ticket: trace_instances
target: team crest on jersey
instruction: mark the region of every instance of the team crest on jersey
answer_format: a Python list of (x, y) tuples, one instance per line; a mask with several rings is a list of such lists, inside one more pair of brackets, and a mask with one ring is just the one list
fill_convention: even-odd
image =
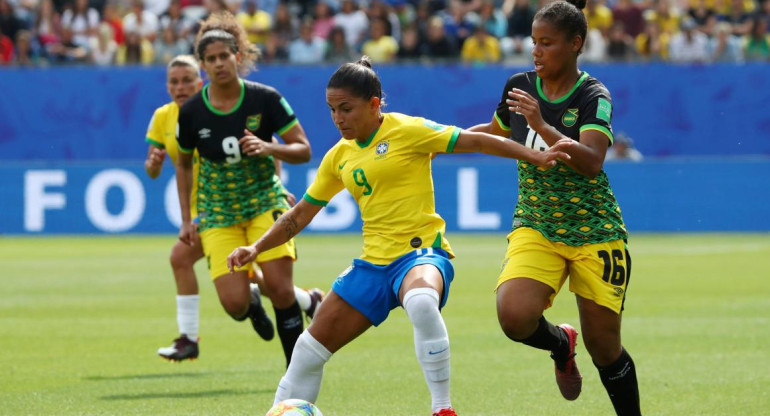
[(571, 127), (575, 125), (577, 121), (578, 117), (578, 109), (576, 108), (569, 108), (564, 114), (562, 118), (562, 124), (567, 127)]
[(260, 113), (261, 114), (252, 115), (247, 117), (246, 122), (246, 128), (249, 130), (254, 131), (259, 129), (261, 122), (262, 114)]
[(375, 157), (375, 160), (381, 159), (386, 157), (386, 155), (389, 149), (389, 141), (379, 141), (375, 147), (375, 151), (377, 155), (377, 157)]

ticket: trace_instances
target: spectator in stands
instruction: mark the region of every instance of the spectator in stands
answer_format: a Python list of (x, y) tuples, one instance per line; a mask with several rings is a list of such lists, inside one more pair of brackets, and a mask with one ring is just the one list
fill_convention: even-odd
[(159, 16), (159, 26), (163, 29), (169, 26), (173, 27), (175, 35), (181, 38), (186, 38), (190, 35), (193, 24), (183, 13), (182, 10), (180, 0), (171, 0), (167, 10)]
[(707, 51), (710, 62), (730, 62), (734, 63), (743, 61), (740, 38), (736, 37), (732, 34), (732, 28), (730, 24), (726, 22), (720, 22), (715, 25), (713, 33), (708, 42)]
[(340, 12), (335, 15), (335, 26), (339, 26), (344, 29), (346, 40), (349, 46), (355, 50), (363, 41), (369, 26), (369, 21), (365, 12), (358, 9), (356, 3), (352, 0), (343, 0)]
[(481, 64), (498, 62), (501, 57), (501, 51), (498, 39), (490, 35), (487, 31), (485, 25), (478, 25), (475, 29), (473, 35), (464, 41), (461, 51), (461, 58), (466, 63)]
[(696, 23), (698, 28), (702, 30), (707, 24), (710, 18), (716, 16), (715, 12), (712, 8), (708, 7), (705, 0), (694, 0), (690, 4), (690, 6), (687, 11), (687, 13)]
[(105, 22), (101, 22), (97, 31), (97, 36), (91, 39), (90, 51), (92, 63), (98, 66), (107, 66), (115, 64), (115, 58), (118, 49), (118, 45), (115, 41), (112, 26)]
[(401, 38), (401, 24), (398, 17), (390, 5), (382, 0), (373, 0), (368, 8), (367, 13), (370, 22), (376, 19), (383, 19), (386, 23), (386, 28), (385, 35), (391, 37), (396, 40), (397, 43)]
[(161, 34), (156, 40), (153, 46), (154, 52), (154, 62), (159, 65), (167, 65), (174, 57), (188, 53), (191, 49), (191, 46), (186, 39), (178, 36), (174, 26), (172, 25), (168, 25), (162, 28)]
[[(751, 24), (752, 16), (749, 10), (747, 10), (745, 0), (732, 0), (730, 4), (730, 10), (728, 14), (720, 16), (720, 21), (725, 21), (731, 24), (733, 29), (733, 34), (736, 36), (743, 36), (749, 32)], [(753, 0), (748, 4), (754, 5)]]
[(35, 37), (41, 48), (41, 53), (46, 57), (48, 47), (59, 42), (61, 31), (60, 16), (56, 11), (51, 0), (42, 0), (39, 11), (36, 16), (34, 24), (32, 28)]
[(756, 15), (751, 21), (749, 33), (744, 38), (743, 51), (746, 61), (770, 61), (770, 36), (768, 33), (768, 24), (760, 15)]
[(434, 16), (430, 21), (428, 30), (428, 34), (426, 42), (426, 46), (427, 56), (431, 58), (446, 59), (457, 57), (459, 54), (459, 49), (457, 45), (457, 41), (453, 36), (449, 36), (445, 31), (444, 20), (438, 16)]
[(154, 61), (154, 52), (152, 44), (147, 38), (143, 37), (138, 30), (127, 30), (125, 34), (125, 43), (119, 47), (116, 56), (116, 63), (119, 65), (151, 65)]
[(670, 45), (670, 53), (671, 61), (679, 63), (692, 63), (696, 62), (700, 63), (708, 61), (707, 45), (708, 41), (706, 35), (696, 30), (696, 23), (691, 17), (686, 17), (682, 20), (681, 27), (681, 31), (672, 37)]
[(606, 154), (605, 161), (619, 161), (624, 160), (629, 161), (638, 162), (643, 160), (643, 156), (634, 146), (633, 140), (626, 134), (622, 132), (619, 132), (615, 135), (613, 144), (608, 149)]
[(282, 2), (278, 4), (274, 17), (272, 33), (276, 36), (276, 44), (277, 48), (287, 52), (290, 42), (298, 37), (299, 31), (299, 20), (291, 14), (287, 3)]
[(633, 39), (641, 33), (645, 25), (642, 6), (640, 6), (632, 0), (618, 0), (612, 8), (612, 12), (613, 22), (620, 22), (622, 23), (626, 33)]
[(329, 34), (325, 56), (325, 61), (338, 63), (343, 62), (348, 62), (353, 60), (354, 54), (353, 50), (348, 44), (345, 35), (344, 28), (337, 26), (331, 29)]
[(250, 42), (256, 45), (263, 50), (268, 34), (273, 26), (272, 16), (265, 11), (258, 8), (259, 0), (246, 0), (246, 10), (236, 14), (236, 18), (238, 22), (247, 31)]
[(637, 56), (641, 57), (643, 60), (655, 62), (660, 61), (667, 61), (669, 58), (669, 48), (670, 38), (669, 34), (665, 32), (661, 32), (660, 26), (656, 20), (647, 20), (644, 31), (636, 37), (635, 42)]
[(32, 31), (26, 30), (21, 30), (17, 32), (16, 41), (15, 65), (29, 67), (40, 66), (42, 62), (41, 54), (38, 47), (34, 46)]
[(14, 6), (7, 0), (0, 0), (0, 31), (12, 41), (16, 36), (17, 32), (25, 28), (23, 21), (16, 16)]
[(531, 45), (530, 35), (534, 16), (536, 11), (531, 5), (529, 0), (505, 0), (503, 7), (503, 12), (508, 16), (507, 35), (512, 38), (514, 43), (513, 52), (517, 54), (528, 53), (529, 49), (525, 46)]
[(507, 35), (508, 22), (503, 11), (495, 6), (494, 0), (483, 0), (477, 16), (478, 23), (476, 24), (484, 25), (488, 34), (498, 39), (501, 39)]
[(370, 38), (362, 45), (362, 54), (369, 56), (373, 63), (386, 63), (393, 62), (398, 51), (398, 42), (391, 36), (386, 35), (388, 22), (382, 18), (376, 18), (371, 21), (370, 34)]
[(466, 7), (462, 4), (461, 0), (449, 0), (448, 8), (440, 13), (444, 20), (444, 26), (446, 34), (457, 40), (458, 44), (462, 45), (467, 38), (472, 35), (475, 28), (475, 25), (468, 14)]
[(288, 58), (290, 63), (303, 64), (313, 64), (322, 62), (324, 58), (326, 46), (326, 42), (321, 38), (313, 34), (313, 19), (307, 16), (303, 21), (300, 28), (300, 37), (290, 43), (288, 51)]
[(421, 0), (416, 6), (412, 23), (417, 30), (420, 43), (424, 43), (427, 39), (428, 34), (429, 22), (433, 16), (429, 0)]
[(330, 32), (335, 25), (334, 14), (326, 0), (319, 0), (316, 4), (314, 10), (313, 32), (314, 36), (327, 40)]
[(12, 39), (4, 34), (2, 25), (0, 27), (0, 65), (9, 65), (13, 62), (15, 52), (14, 47), (14, 43)]
[(608, 36), (613, 23), (613, 12), (604, 4), (604, 0), (587, 0), (586, 7), (583, 11), (586, 17), (588, 24), (588, 29), (598, 29), (606, 39)]
[(126, 38), (126, 42), (128, 42), (128, 32), (138, 33), (144, 39), (153, 42), (157, 36), (159, 29), (158, 17), (144, 7), (144, 0), (132, 0), (132, 11), (123, 18), (123, 28)]
[(100, 20), (98, 12), (93, 8), (89, 7), (88, 0), (75, 0), (74, 7), (65, 11), (62, 16), (61, 21), (62, 26), (71, 30), (73, 34), (73, 41), (77, 44), (86, 47), (90, 46), (90, 38), (95, 37)]
[(677, 9), (671, 6), (670, 0), (653, 0), (653, 8), (646, 10), (644, 14), (647, 21), (651, 20), (656, 22), (659, 28), (661, 33), (666, 33), (670, 36), (678, 32), (681, 18)]
[(154, 16), (159, 17), (167, 11), (170, 5), (170, 0), (143, 0), (144, 4), (144, 9), (149, 12), (153, 14)]
[(58, 64), (80, 64), (88, 62), (88, 52), (87, 48), (74, 42), (72, 29), (66, 28), (62, 28), (62, 34), (59, 42), (52, 45), (49, 49), (49, 56), (52, 62)]
[(417, 29), (413, 24), (404, 28), (402, 32), (402, 36), (397, 55), (398, 60), (417, 60), (423, 56), (423, 46), (420, 41)]
[(583, 52), (578, 57), (579, 62), (604, 62), (607, 60), (608, 48), (607, 41), (598, 29), (589, 29), (587, 32)]
[(607, 46), (607, 58), (612, 61), (621, 62), (629, 61), (632, 59), (634, 51), (634, 39), (625, 31), (622, 21), (618, 21), (613, 24), (609, 34)]
[(102, 17), (102, 22), (108, 23), (112, 27), (114, 41), (119, 45), (123, 44), (125, 37), (123, 27), (123, 21), (114, 2), (108, 1), (105, 5)]
[(758, 14), (764, 19), (769, 29), (770, 27), (770, 0), (762, 0), (760, 2)]
[(288, 58), (288, 46), (285, 40), (272, 30), (268, 35), (267, 39), (261, 54), (260, 61), (265, 63), (282, 62), (286, 61)]

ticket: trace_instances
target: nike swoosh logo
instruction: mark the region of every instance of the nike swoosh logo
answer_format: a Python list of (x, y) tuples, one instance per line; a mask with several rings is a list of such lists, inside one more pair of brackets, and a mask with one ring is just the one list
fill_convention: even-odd
[(429, 351), (428, 354), (431, 355), (435, 355), (439, 354), (448, 350), (448, 348), (446, 348), (436, 351)]
[(346, 161), (339, 165), (339, 170), (342, 170), (345, 165), (347, 164), (347, 159)]

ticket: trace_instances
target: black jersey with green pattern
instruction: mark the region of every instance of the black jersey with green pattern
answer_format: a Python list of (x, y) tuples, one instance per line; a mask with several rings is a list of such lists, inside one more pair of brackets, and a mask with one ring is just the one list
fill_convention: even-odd
[(207, 85), (180, 108), (177, 140), (181, 151), (188, 153), (197, 148), (201, 159), (199, 174), (197, 206), (200, 230), (233, 225), (255, 217), (274, 208), (289, 208), (280, 179), (275, 175), (275, 168), (272, 157), (250, 157), (242, 153), (238, 140), (245, 135), (244, 128), (262, 140), (271, 141), (274, 133), (280, 135), (299, 123), (287, 101), (274, 89), (262, 84), (241, 80), (241, 93), (238, 103), (228, 112), (219, 111), (209, 103)]
[[(513, 228), (526, 227), (536, 229), (551, 241), (560, 242), (573, 246), (598, 243), (627, 238), (627, 233), (619, 206), (603, 169), (593, 180), (580, 174), (561, 162), (554, 168), (546, 170), (525, 162), (518, 162), (519, 195), (513, 218)], [(507, 82), (495, 115), (497, 120), (504, 129), (510, 129), (512, 140), (531, 148), (543, 151), (549, 147), (544, 140), (529, 127), (524, 116), (507, 110), (508, 91), (514, 88), (524, 90), (539, 101), (541, 114), (545, 122), (566, 136), (579, 141), (581, 131), (596, 130), (604, 133), (611, 144), (613, 140), (611, 124), (612, 106), (609, 92), (601, 82), (583, 72), (570, 92), (555, 100), (549, 100), (542, 91), (540, 79), (534, 71), (513, 75)]]

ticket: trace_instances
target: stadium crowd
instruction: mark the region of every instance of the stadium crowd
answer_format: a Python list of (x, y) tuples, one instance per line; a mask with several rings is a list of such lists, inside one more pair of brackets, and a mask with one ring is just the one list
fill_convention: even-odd
[[(262, 51), (261, 62), (286, 62), (299, 64), (336, 63), (354, 60), (361, 54), (369, 55), (375, 63), (414, 61), (460, 61), (472, 64), (499, 62), (523, 63), (530, 60), (531, 41), (529, 37), (534, 13), (549, 0), (475, 0), (0, 0), (0, 65), (37, 66), (70, 64), (109, 65), (164, 65), (177, 54), (190, 53), (199, 21), (214, 11), (230, 10), (248, 31), (250, 38)], [(588, 0), (585, 10), (589, 26), (585, 51), (581, 57), (584, 62), (661, 61), (676, 62), (723, 62), (770, 61), (770, 0)]]

